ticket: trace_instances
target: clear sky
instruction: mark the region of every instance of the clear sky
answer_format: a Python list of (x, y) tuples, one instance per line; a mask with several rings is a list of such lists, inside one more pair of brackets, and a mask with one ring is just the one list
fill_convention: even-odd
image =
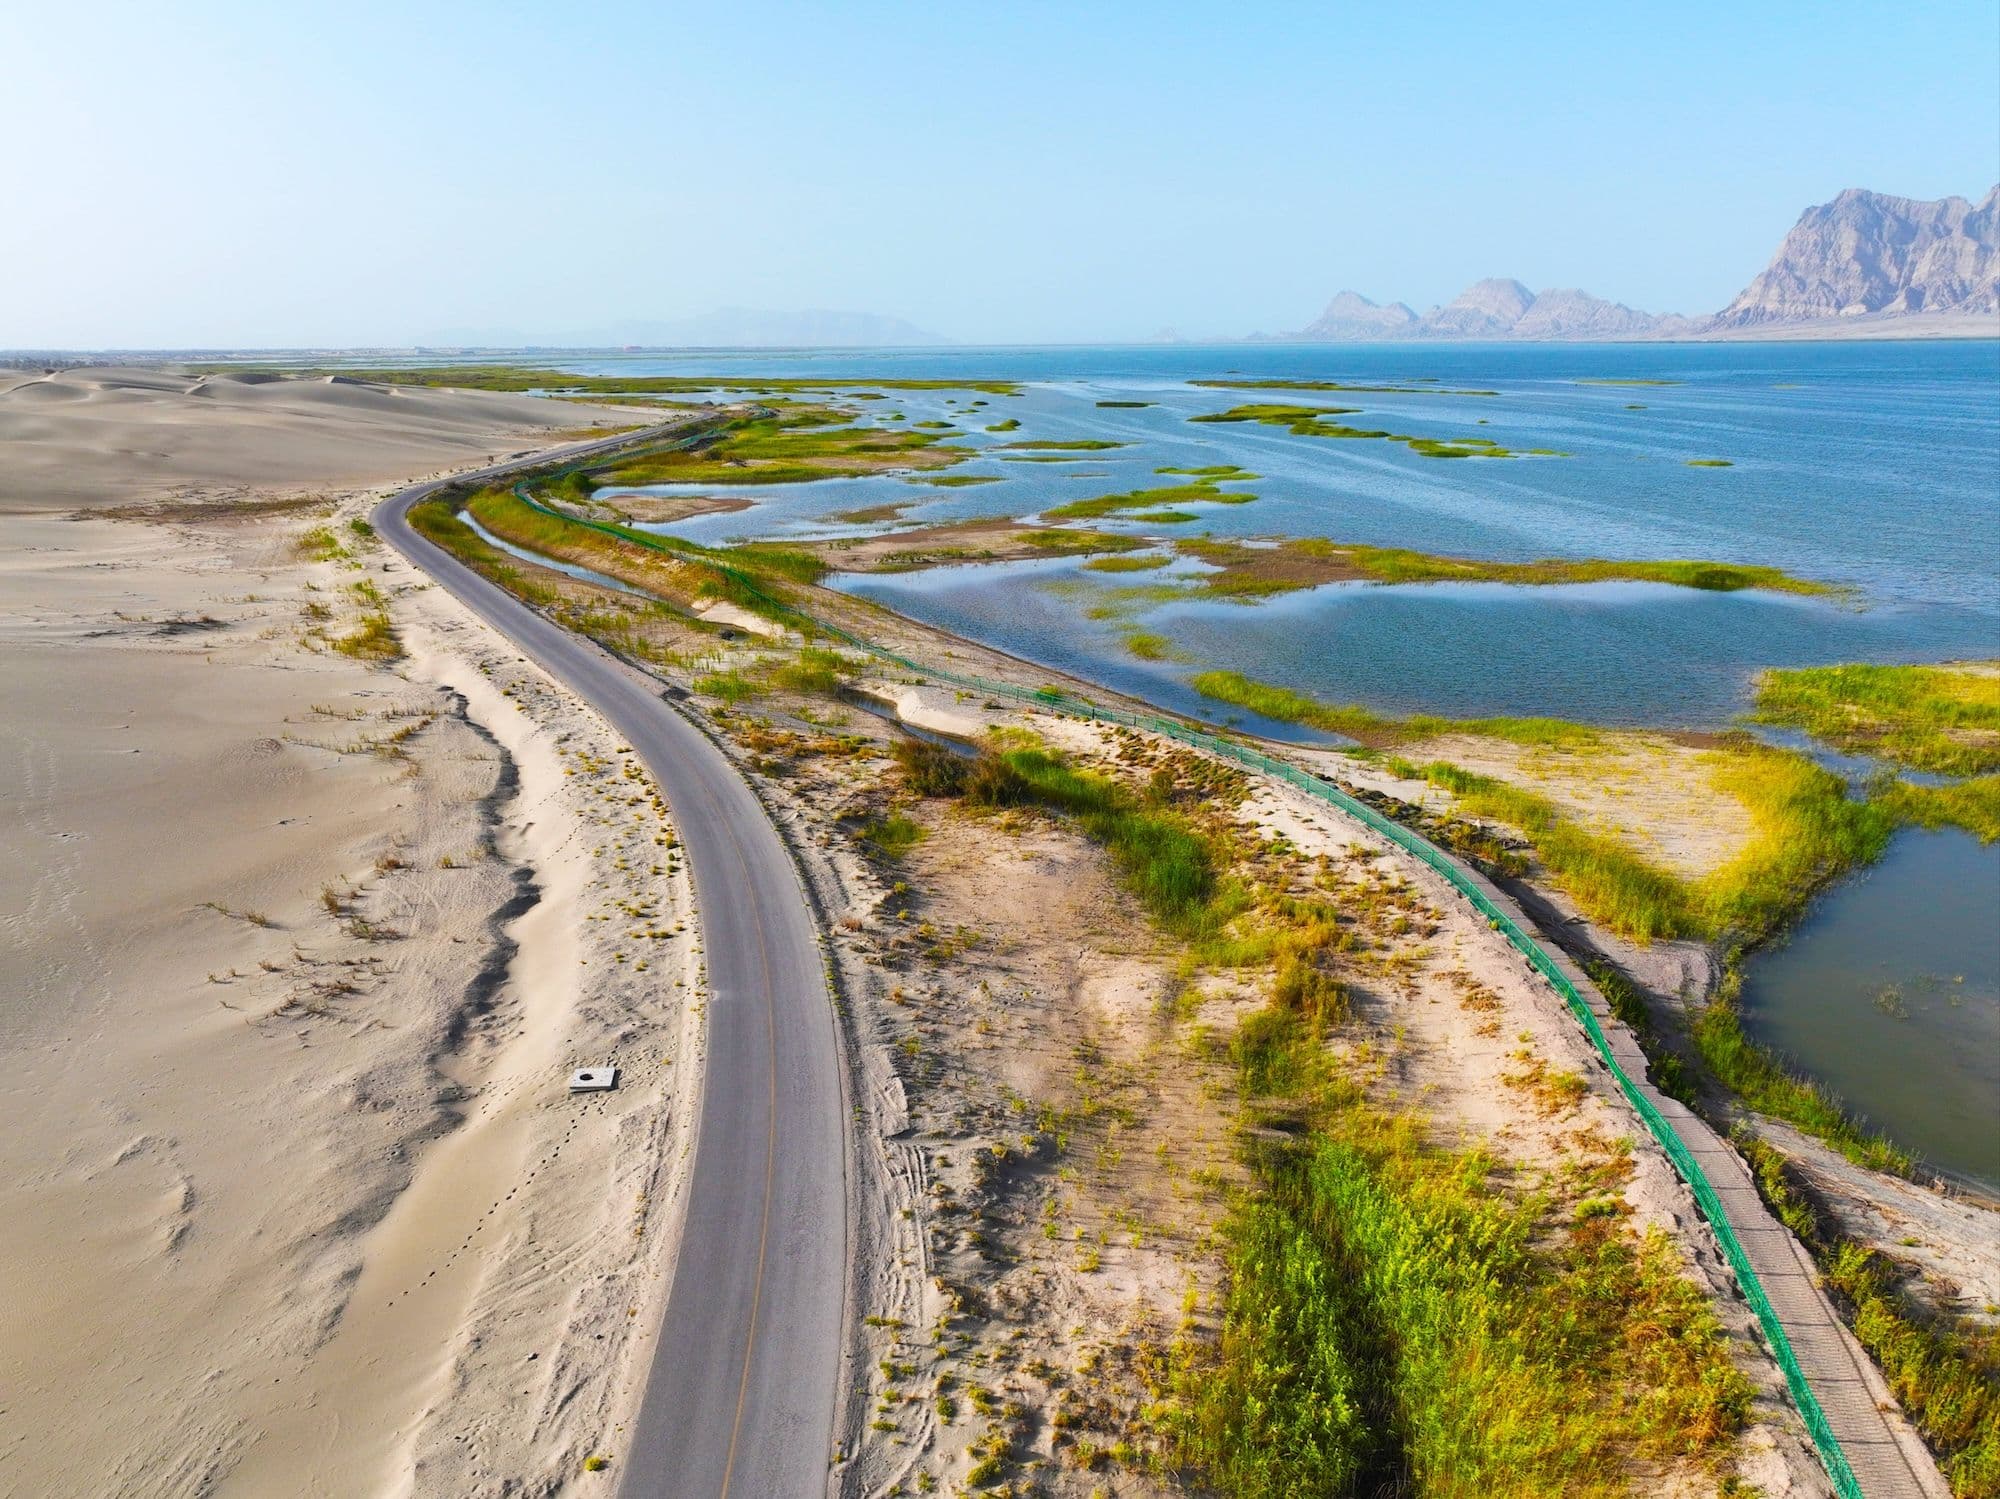
[(1993, 1), (1592, 4), (1073, 3), (548, 4), (288, 0), (56, 5), (0, 0), (0, 348), (401, 344), (479, 328), (543, 335), (730, 307), (856, 309), (897, 316), (964, 342), (1088, 341), (1297, 328), (1343, 286), (1424, 309), (1485, 274), (1585, 289), (1653, 311), (1714, 311), (1761, 267), (1802, 208), (1852, 185), (1917, 197), (1982, 194), (2000, 174), (2000, 10)]

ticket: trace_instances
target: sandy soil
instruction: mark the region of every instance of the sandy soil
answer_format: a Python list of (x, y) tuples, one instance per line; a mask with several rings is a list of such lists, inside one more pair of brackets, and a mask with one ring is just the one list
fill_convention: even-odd
[[(1449, 735), (1400, 750), (1412, 762), (1442, 760), (1541, 794), (1594, 831), (1615, 837), (1683, 879), (1698, 879), (1725, 865), (1749, 843), (1755, 829), (1741, 804), (1713, 789), (1709, 751), (1660, 734), (1620, 733), (1598, 745), (1578, 749), (1524, 746), (1480, 736)], [(1449, 797), (1433, 791), (1430, 800), (1444, 805)]]
[[(1216, 975), (1188, 990), (1172, 949), (1135, 910), (1098, 850), (1063, 825), (1031, 813), (978, 814), (908, 795), (882, 757), (886, 734), (875, 717), (775, 693), (716, 717), (790, 835), (826, 913), (862, 1077), (856, 1094), (878, 1147), (863, 1195), (880, 1248), (858, 1294), (870, 1322), (852, 1419), (858, 1442), (843, 1475), (850, 1493), (956, 1492), (993, 1453), (1005, 1452), (1004, 1473), (1054, 1495), (1178, 1493), (1176, 1486), (1108, 1456), (1122, 1441), (1144, 1445), (1145, 1368), (1188, 1318), (1211, 1330), (1221, 1279), (1221, 1187), (1236, 1179), (1234, 1077), (1195, 1036), (1225, 1034), (1262, 996)], [(1631, 1229), (1664, 1228), (1710, 1293), (1761, 1396), (1733, 1467), (1767, 1494), (1820, 1494), (1825, 1484), (1712, 1243), (1672, 1172), (1601, 1078), (1575, 1024), (1497, 935), (1370, 836), (1285, 788), (1253, 789), (1235, 813), (1243, 837), (1268, 847), (1273, 869), (1326, 858), (1353, 883), (1357, 909), (1372, 891), (1393, 890), (1384, 926), (1347, 973), (1361, 1012), (1340, 1043), (1379, 1068), (1383, 1095), (1422, 1109), (1443, 1141), (1485, 1145), (1526, 1178), (1562, 1191), (1607, 1181), (1622, 1199)], [(938, 688), (864, 677), (859, 688), (908, 723), (962, 737), (1025, 726), (1078, 757), (1139, 777), (1185, 751)], [(1712, 1493), (1715, 1475), (1689, 1466), (1635, 1474), (1647, 1493)], [(912, 819), (924, 833), (905, 853), (883, 854), (871, 835), (890, 815)], [(733, 664), (749, 671), (768, 651), (746, 644)]]
[[(699, 1076), (699, 946), (668, 824), (606, 730), (416, 576), (343, 527), (373, 493), (339, 492), (342, 481), (485, 459), (593, 418), (586, 408), (397, 399), (389, 412), (364, 388), (350, 410), (316, 392), (212, 421), (178, 379), (75, 377), (78, 420), (41, 429), (0, 393), (10, 463), (0, 498), (0, 647), (8, 815), (0, 823), (0, 1100), (10, 1119), (0, 1183), (0, 1279), (27, 1292), (0, 1298), (0, 1487), (33, 1494), (552, 1493), (593, 1450), (615, 1449), (671, 1258), (676, 1187)], [(375, 665), (327, 649), (367, 607), (351, 590), (363, 580), (385, 590), (407, 657)], [(562, 1086), (570, 1067), (609, 1060), (624, 1069), (617, 1092), (573, 1099)], [(330, 524), (353, 557), (306, 563), (295, 539), (308, 524)], [(61, 513), (55, 495), (149, 501), (111, 515)], [(334, 492), (335, 508), (295, 502), (295, 483)], [(154, 486), (124, 473), (142, 450)]]
[(656, 495), (614, 490), (604, 495), (598, 502), (624, 519), (647, 524), (672, 522), (707, 514), (735, 513), (750, 509), (755, 502), (747, 498), (694, 495)]
[(9, 457), (0, 479), (0, 508), (62, 508), (165, 497), (185, 489), (213, 499), (235, 487), (262, 492), (342, 489), (413, 479), (438, 470), (466, 467), (551, 443), (560, 430), (633, 424), (632, 412), (499, 393), (365, 385), (340, 377), (296, 379), (245, 372), (199, 376), (164, 370), (73, 369), (0, 387), (0, 439)]

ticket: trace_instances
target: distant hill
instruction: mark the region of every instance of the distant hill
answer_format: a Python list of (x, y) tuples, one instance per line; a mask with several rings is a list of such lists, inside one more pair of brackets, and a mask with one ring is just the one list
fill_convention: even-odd
[(1298, 334), (1303, 339), (1345, 342), (1371, 338), (1407, 337), (1417, 322), (1417, 315), (1401, 301), (1382, 306), (1352, 291), (1343, 291), (1334, 297), (1318, 319)]
[(1957, 195), (1936, 201), (1912, 200), (1859, 189), (1845, 190), (1832, 201), (1806, 210), (1767, 266), (1710, 325), (1717, 331), (1867, 317), (1954, 314), (1970, 317), (2000, 315), (2000, 187), (1995, 187), (1976, 205)]
[(1419, 316), (1400, 301), (1382, 307), (1353, 291), (1341, 291), (1317, 320), (1289, 338), (1305, 341), (1340, 342), (1427, 339), (1476, 340), (1510, 339), (1539, 340), (1615, 339), (1677, 334), (1693, 326), (1688, 319), (1650, 314), (1567, 287), (1535, 293), (1518, 280), (1494, 278), (1477, 282), (1450, 303)]
[(1339, 293), (1317, 320), (1285, 338), (1325, 342), (1443, 339), (1568, 341), (1670, 338), (2000, 336), (2000, 186), (1975, 205), (1957, 196), (1933, 202), (1892, 197), (1855, 188), (1805, 211), (1765, 270), (1719, 315), (1695, 318), (1651, 314), (1568, 287), (1534, 292), (1515, 279), (1495, 278), (1478, 281), (1451, 302), (1419, 316), (1401, 301), (1382, 306), (1352, 290)]

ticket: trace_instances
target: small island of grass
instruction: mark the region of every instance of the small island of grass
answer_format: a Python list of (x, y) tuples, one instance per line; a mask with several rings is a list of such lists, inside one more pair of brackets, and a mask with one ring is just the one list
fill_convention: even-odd
[(1712, 458), (1696, 458), (1685, 460), (1685, 466), (1701, 468), (1726, 468), (1734, 466), (1732, 460)]
[(1421, 456), (1445, 459), (1482, 458), (1511, 458), (1518, 455), (1492, 439), (1477, 437), (1443, 439), (1396, 433), (1383, 429), (1363, 429), (1328, 420), (1332, 417), (1358, 413), (1358, 408), (1321, 407), (1269, 404), (1245, 404), (1223, 412), (1197, 415), (1189, 418), (1192, 423), (1254, 423), (1282, 427), (1295, 436), (1349, 440), (1380, 440), (1404, 444)]
[(1129, 653), (1140, 659), (1150, 661), (1163, 661), (1182, 659), (1167, 638), (1158, 634), (1141, 631), (1129, 631), (1122, 638), (1123, 644)]
[(1834, 585), (1795, 577), (1775, 567), (1696, 560), (1542, 559), (1525, 563), (1441, 556), (1408, 549), (1341, 543), (1321, 538), (1289, 538), (1261, 546), (1229, 540), (1199, 539), (1180, 542), (1179, 550), (1218, 569), (1198, 579), (1209, 592), (1245, 600), (1335, 582), (1367, 581), (1376, 583), (1493, 582), (1531, 587), (1609, 581), (1641, 581), (1718, 592), (1758, 589), (1807, 595), (1828, 595), (1842, 592)]
[(1072, 440), (1023, 440), (996, 445), (1003, 450), (1072, 451), (1090, 452), (1122, 448), (1127, 445), (1123, 442), (1100, 439), (1076, 439)]
[(1202, 466), (1167, 466), (1155, 468), (1154, 473), (1161, 475), (1226, 480), (1234, 482), (1248, 482), (1257, 479), (1259, 475), (1231, 463)]
[(1253, 493), (1220, 491), (1213, 479), (1201, 478), (1186, 484), (1143, 489), (1070, 502), (1046, 512), (1046, 518), (1054, 520), (1095, 519), (1123, 512), (1152, 511), (1193, 502), (1235, 505), (1249, 503), (1257, 498)]

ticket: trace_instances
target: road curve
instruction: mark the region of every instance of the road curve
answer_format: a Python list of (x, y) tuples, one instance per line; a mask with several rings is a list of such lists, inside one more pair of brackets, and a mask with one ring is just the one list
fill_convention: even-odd
[(586, 639), (558, 627), (417, 534), (407, 521), (408, 508), (447, 485), (615, 449), (651, 434), (639, 433), (583, 444), (408, 488), (382, 502), (373, 513), (377, 530), (395, 549), (602, 714), (644, 762), (669, 802), (691, 870), (707, 969), (707, 1045), (696, 1145), (681, 1243), (639, 1416), (613, 1455), (625, 1499), (789, 1499), (826, 1493), (840, 1378), (847, 1244), (844, 1110), (839, 1042), (818, 934), (788, 852), (751, 790), (718, 749), (661, 698), (656, 684)]

